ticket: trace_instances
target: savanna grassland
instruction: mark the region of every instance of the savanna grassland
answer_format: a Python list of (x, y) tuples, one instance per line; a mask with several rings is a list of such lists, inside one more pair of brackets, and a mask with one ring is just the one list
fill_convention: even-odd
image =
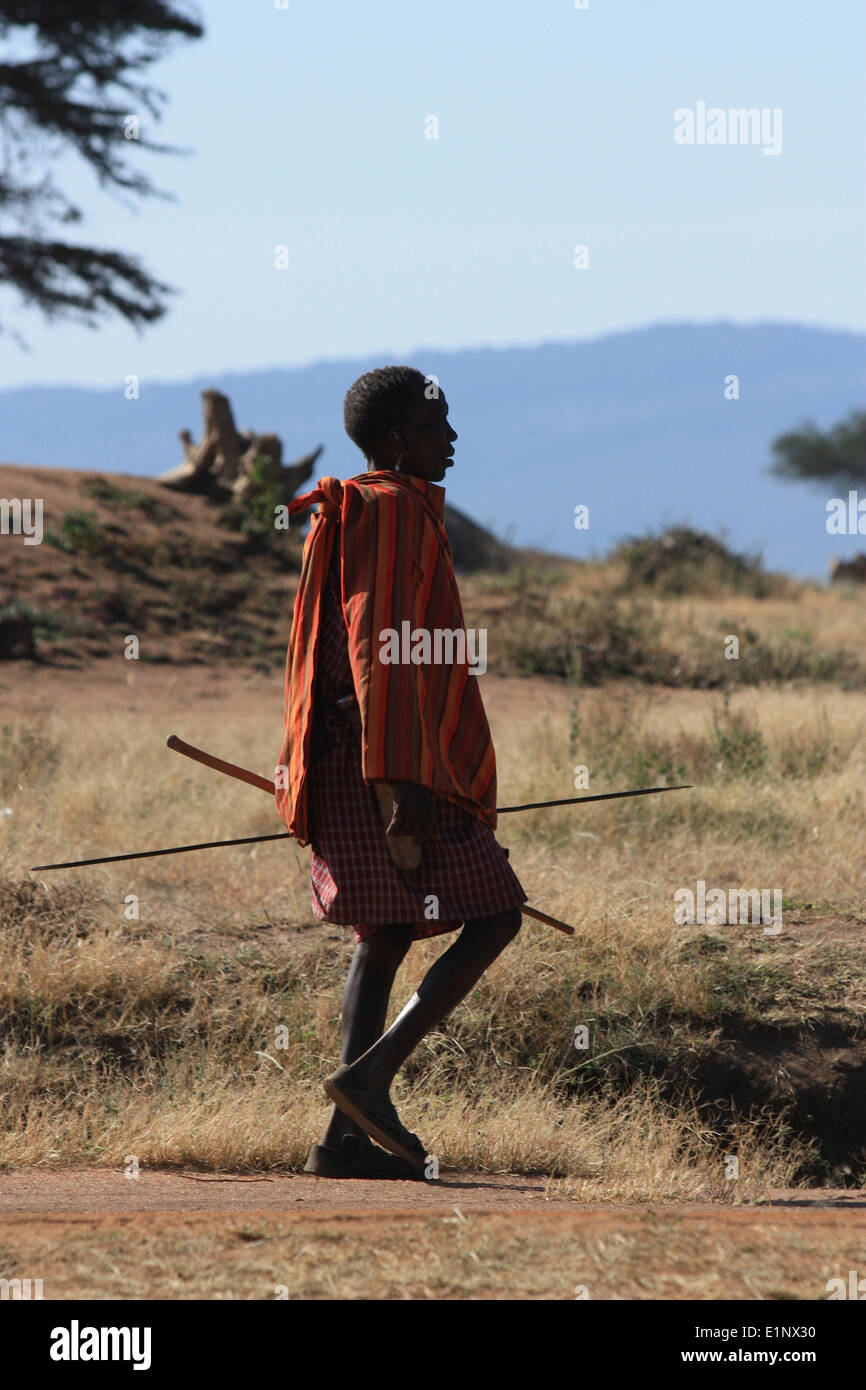
[[(689, 782), (692, 789), (655, 797), (502, 816), (498, 833), (533, 904), (573, 924), (573, 939), (531, 921), (463, 1004), (412, 1056), (394, 1091), (403, 1118), (448, 1172), (543, 1175), (577, 1206), (590, 1202), (751, 1204), (792, 1186), (861, 1189), (866, 1185), (866, 855), (866, 592), (804, 585), (682, 545), (672, 559), (625, 547), (607, 561), (581, 565), (535, 556), (461, 580), (467, 624), (488, 627), (489, 671), (481, 683), (497, 748), (500, 805), (574, 795), (575, 768), (587, 768), (590, 792)], [(271, 773), (281, 738), (282, 670), (269, 635), (240, 661), (149, 660), (146, 622), (138, 663), (122, 657), (128, 614), (99, 630), (107, 651), (85, 660), (72, 637), (0, 667), (0, 1033), (0, 1165), (7, 1170), (122, 1166), (134, 1154), (142, 1168), (242, 1174), (298, 1172), (328, 1112), (320, 1081), (337, 1060), (341, 995), (352, 934), (314, 921), (309, 900), (309, 852), (287, 841), (55, 873), (28, 873), (31, 864), (281, 830), (269, 798), (165, 750), (169, 732), (261, 773)], [(703, 881), (711, 888), (781, 890), (782, 932), (768, 935), (760, 922), (693, 926), (674, 922), (674, 893)], [(432, 1296), (497, 1296), (496, 1254), (479, 1274), (477, 1242)], [(416, 943), (398, 975), (392, 1017), (443, 946)], [(781, 1242), (752, 1289), (698, 1296), (772, 1296)], [(296, 573), (284, 565), (285, 591), (268, 618), (284, 638)], [(681, 1297), (673, 1264), (649, 1292), (597, 1295)], [(199, 631), (199, 612), (178, 612), (171, 632)], [(510, 1250), (510, 1233), (488, 1228), (490, 1249)], [(523, 1296), (553, 1297), (542, 1272)], [(739, 638), (739, 657), (724, 657), (729, 637)]]

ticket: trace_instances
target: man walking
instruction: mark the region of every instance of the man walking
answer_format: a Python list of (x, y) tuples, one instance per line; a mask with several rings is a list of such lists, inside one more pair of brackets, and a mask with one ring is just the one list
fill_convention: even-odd
[[(324, 1086), (335, 1107), (323, 1139), (310, 1151), (305, 1170), (333, 1177), (408, 1177), (425, 1173), (425, 1146), (401, 1122), (389, 1094), (394, 1076), (420, 1040), (452, 1011), (519, 930), (524, 892), (495, 838), (496, 770), (489, 728), (465, 643), (450, 643), (445, 661), (433, 633), (466, 631), (444, 524), (444, 474), (452, 465), (456, 436), (441, 389), (414, 369), (396, 365), (366, 373), (346, 393), (345, 429), (367, 459), (367, 471), (345, 481), (325, 477), (316, 490), (292, 502), (290, 511), (303, 513), (318, 501), (305, 549), (287, 659), (285, 728), (276, 798), (279, 813), (298, 842), (312, 845), (313, 910), (321, 920), (353, 926), (356, 943), (343, 998), (341, 1064)], [(463, 928), (429, 971), (394, 1023), (384, 1032), (392, 981), (413, 940)], [(405, 637), (397, 660), (385, 635), (397, 632)]]

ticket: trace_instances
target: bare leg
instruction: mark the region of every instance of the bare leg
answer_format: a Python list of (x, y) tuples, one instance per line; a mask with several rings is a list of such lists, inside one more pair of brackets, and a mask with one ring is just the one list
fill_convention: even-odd
[(422, 1038), (448, 1015), (475, 985), (485, 971), (517, 933), (522, 921), (519, 907), (490, 916), (468, 921), (459, 937), (428, 971), (415, 994), (389, 1029), (359, 1057), (352, 1069), (352, 1085), (367, 1091), (387, 1093), (397, 1071)]
[[(391, 990), (396, 973), (411, 944), (413, 928), (404, 924), (389, 924), (356, 945), (347, 978), (341, 1009), (342, 1041), (340, 1060), (344, 1063), (354, 1062), (383, 1034)], [(335, 1107), (321, 1143), (337, 1146), (341, 1138), (348, 1133), (362, 1134), (356, 1124)]]

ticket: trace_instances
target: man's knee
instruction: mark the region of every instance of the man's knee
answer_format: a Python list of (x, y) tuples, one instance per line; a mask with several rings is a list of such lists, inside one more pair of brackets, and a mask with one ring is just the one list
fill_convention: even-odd
[(362, 944), (367, 957), (378, 964), (391, 968), (395, 971), (403, 961), (411, 945), (413, 938), (412, 926), (404, 923), (395, 924), (391, 923), (384, 926), (364, 940)]
[(486, 935), (495, 939), (501, 950), (512, 941), (520, 929), (522, 922), (522, 914), (519, 907), (514, 907), (492, 915), (486, 918), (475, 919), (471, 926), (481, 928)]
[(505, 911), (500, 916), (502, 923), (501, 929), (504, 939), (504, 944), (506, 944), (515, 938), (521, 928), (522, 922), (522, 913), (519, 907), (515, 907)]

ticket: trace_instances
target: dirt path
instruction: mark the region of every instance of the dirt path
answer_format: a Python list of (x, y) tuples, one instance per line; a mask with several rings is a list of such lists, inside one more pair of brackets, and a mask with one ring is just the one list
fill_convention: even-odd
[(386, 1299), (391, 1300), (683, 1300), (826, 1300), (836, 1279), (848, 1287), (852, 1271), (866, 1270), (866, 1192), (818, 1190), (768, 1193), (751, 1205), (596, 1203), (568, 1199), (564, 1183), (507, 1175), (445, 1174), (438, 1184), (319, 1180), (301, 1175), (230, 1179), (173, 1172), (143, 1172), (135, 1182), (107, 1170), (17, 1171), (0, 1175), (0, 1278), (39, 1281), (37, 1297), (52, 1300)]
[(574, 1215), (602, 1215), (606, 1213), (664, 1213), (671, 1216), (700, 1213), (753, 1220), (757, 1211), (777, 1217), (783, 1212), (843, 1212), (866, 1220), (866, 1191), (834, 1189), (794, 1189), (775, 1192), (757, 1202), (733, 1206), (726, 1203), (585, 1203), (568, 1195), (567, 1184), (549, 1178), (499, 1174), (443, 1173), (438, 1182), (332, 1181), (305, 1175), (271, 1176), (220, 1176), (162, 1171), (142, 1171), (136, 1180), (127, 1179), (122, 1172), (94, 1168), (74, 1170), (20, 1170), (0, 1174), (0, 1214), (110, 1214), (144, 1212), (203, 1212), (362, 1213), (451, 1214), (456, 1206), (461, 1213), (568, 1212)]

